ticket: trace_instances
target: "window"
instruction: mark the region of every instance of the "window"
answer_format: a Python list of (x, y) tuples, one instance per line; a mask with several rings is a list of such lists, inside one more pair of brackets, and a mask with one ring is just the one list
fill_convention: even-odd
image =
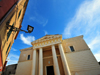
[(26, 3), (25, 1), (23, 8), (24, 6), (25, 8)]
[(14, 23), (13, 22), (12, 26), (7, 34), (7, 42), (9, 38), (12, 31), (13, 31), (13, 27)]
[(12, 74), (11, 73), (11, 72), (10, 70), (8, 75)]
[(16, 65), (14, 69), (16, 70)]
[(22, 10), (22, 8), (19, 13), (18, 18), (19, 18)]
[(73, 46), (70, 46), (70, 49), (72, 52), (75, 51)]
[(30, 56), (29, 54), (27, 60), (30, 60)]
[(11, 41), (7, 49), (6, 54), (7, 54), (11, 44)]

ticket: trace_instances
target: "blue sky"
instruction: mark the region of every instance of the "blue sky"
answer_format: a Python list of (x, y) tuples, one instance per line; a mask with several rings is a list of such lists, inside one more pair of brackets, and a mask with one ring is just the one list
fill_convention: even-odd
[(8, 57), (9, 59), (7, 65), (17, 63), (20, 55), (20, 49), (24, 49), (25, 48), (33, 46), (30, 44), (31, 42), (44, 36), (47, 34), (62, 34), (63, 38), (64, 39), (73, 37), (81, 35), (84, 35), (84, 39), (90, 48), (95, 57), (96, 57), (97, 61), (100, 61), (100, 47), (99, 49), (100, 43), (100, 0), (29, 0), (29, 1), (22, 24), (22, 29), (26, 30), (27, 29), (27, 25), (30, 25), (34, 27), (34, 29), (32, 33), (28, 34), (29, 33), (20, 32), (16, 40), (15, 40)]

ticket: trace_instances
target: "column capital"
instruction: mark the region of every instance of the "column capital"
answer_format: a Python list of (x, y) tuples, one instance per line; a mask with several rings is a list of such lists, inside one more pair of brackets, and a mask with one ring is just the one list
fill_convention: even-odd
[(33, 51), (37, 49), (32, 49)]
[(53, 46), (55, 46), (55, 44), (50, 45)]
[(39, 50), (43, 48), (41, 47), (40, 47)]
[(57, 44), (60, 45), (62, 45), (62, 43)]

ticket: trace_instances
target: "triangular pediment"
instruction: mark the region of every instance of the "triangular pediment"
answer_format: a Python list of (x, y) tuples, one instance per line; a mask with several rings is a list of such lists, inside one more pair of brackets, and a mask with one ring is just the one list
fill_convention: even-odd
[(31, 43), (33, 44), (45, 41), (58, 38), (62, 38), (62, 35), (57, 35), (59, 34), (55, 35), (47, 35), (39, 39), (32, 42)]

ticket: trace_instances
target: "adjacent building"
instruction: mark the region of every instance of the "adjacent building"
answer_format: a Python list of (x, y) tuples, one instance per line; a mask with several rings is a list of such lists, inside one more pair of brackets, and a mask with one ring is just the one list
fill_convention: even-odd
[(22, 49), (20, 50), (21, 52), (17, 67), (15, 75), (99, 75), (100, 73), (100, 67), (97, 61), (92, 53), (90, 49), (86, 43), (83, 38), (83, 36), (79, 36), (67, 39), (62, 40), (62, 35), (58, 35), (59, 34), (55, 35), (47, 35), (39, 39), (32, 42), (31, 41), (32, 47), (26, 48), (27, 49)]
[(2, 75), (15, 75), (16, 70), (17, 66), (17, 64), (14, 64), (6, 66), (5, 71), (2, 72)]
[[(21, 25), (25, 12), (28, 2), (28, 0), (0, 0), (0, 72), (1, 72), (3, 71), (5, 67), (3, 66), (5, 66), (7, 62), (6, 60), (9, 53), (11, 47), (14, 42), (14, 38), (15, 40), (18, 34), (18, 31), (14, 30), (13, 32), (13, 27), (19, 28), (20, 30), (21, 26)], [(7, 25), (13, 26), (11, 27), (7, 27)]]

